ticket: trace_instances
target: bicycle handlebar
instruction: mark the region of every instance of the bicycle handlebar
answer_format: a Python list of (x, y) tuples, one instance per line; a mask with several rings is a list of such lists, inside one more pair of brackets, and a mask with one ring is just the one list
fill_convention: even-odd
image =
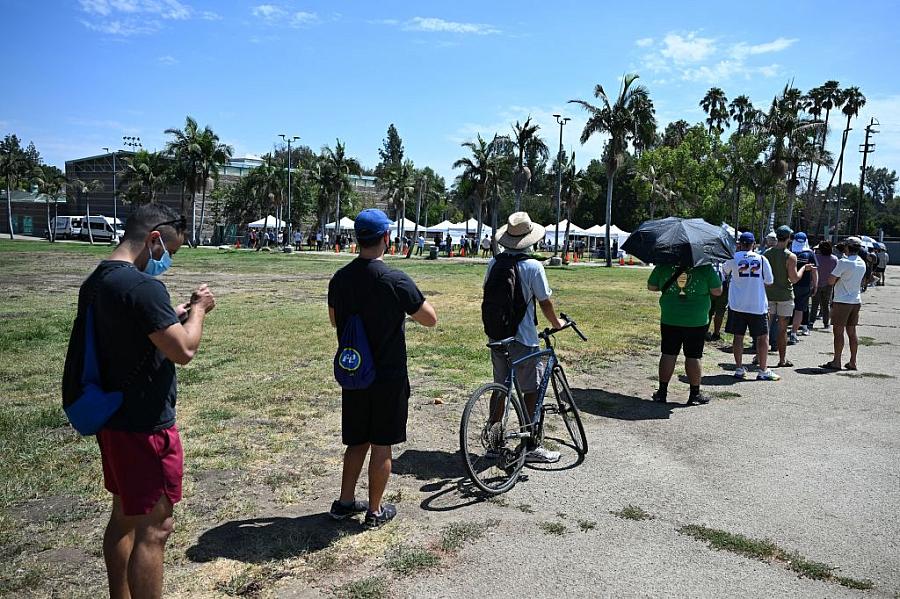
[(560, 313), (560, 316), (567, 322), (560, 328), (553, 329), (547, 328), (539, 335), (542, 339), (547, 340), (553, 335), (565, 329), (572, 328), (583, 341), (588, 341), (587, 337), (578, 329), (577, 324), (564, 313)]

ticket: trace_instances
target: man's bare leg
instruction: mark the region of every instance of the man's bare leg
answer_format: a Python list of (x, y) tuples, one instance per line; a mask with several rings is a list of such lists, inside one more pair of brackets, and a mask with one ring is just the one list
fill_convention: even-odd
[(103, 543), (103, 551), (108, 576), (109, 592), (111, 599), (127, 599), (131, 597), (128, 584), (128, 565), (134, 542), (134, 530), (133, 525), (123, 513), (120, 497), (114, 494), (112, 504), (112, 512), (104, 534)]
[(736, 368), (742, 368), (743, 347), (744, 337), (743, 335), (735, 335), (733, 341), (733, 352), (735, 363)]
[(848, 337), (850, 353), (850, 359), (848, 363), (852, 368), (857, 368), (858, 339), (855, 325), (851, 326), (849, 324), (846, 328)]
[(367, 443), (347, 447), (344, 456), (340, 499), (345, 505), (355, 500), (355, 491), (361, 471), (367, 455), (370, 445)]
[(756, 338), (756, 351), (759, 370), (763, 372), (767, 370), (768, 341), (768, 333)]
[(392, 463), (392, 450), (391, 446), (375, 445), (371, 445), (371, 453), (368, 472), (369, 484), (369, 510), (377, 514), (381, 509), (381, 502), (391, 473)]
[(836, 368), (841, 368), (842, 353), (844, 346), (844, 336), (845, 326), (841, 325), (833, 324), (833, 336), (834, 356), (831, 363)]
[(668, 384), (672, 376), (673, 376), (677, 360), (677, 356), (664, 354), (661, 354), (658, 369), (658, 376), (659, 382)]
[(164, 552), (167, 540), (174, 529), (173, 507), (167, 496), (163, 494), (150, 513), (144, 516), (126, 517), (134, 523), (134, 542), (128, 565), (128, 583), (132, 599), (159, 599), (162, 595)]
[(685, 358), (685, 369), (689, 382), (690, 386), (700, 386), (702, 377), (702, 364), (700, 359), (692, 358)]
[(786, 360), (787, 336), (788, 318), (779, 316), (777, 319), (778, 334), (777, 332), (777, 346), (779, 357), (779, 364), (784, 364)]

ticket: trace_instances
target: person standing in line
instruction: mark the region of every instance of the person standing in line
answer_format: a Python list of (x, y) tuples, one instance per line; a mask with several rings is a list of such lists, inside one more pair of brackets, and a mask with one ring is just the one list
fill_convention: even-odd
[(701, 362), (708, 325), (712, 297), (722, 294), (722, 281), (711, 265), (706, 265), (690, 268), (673, 265), (657, 265), (650, 274), (647, 286), (650, 291), (661, 293), (659, 302), (660, 307), (661, 354), (658, 369), (659, 387), (653, 395), (653, 401), (666, 404), (669, 381), (674, 373), (678, 355), (684, 350), (685, 368), (689, 381), (690, 389), (688, 405), (696, 403), (705, 404), (711, 400), (701, 392), (702, 367)]
[(821, 317), (824, 329), (828, 329), (830, 325), (830, 308), (833, 291), (833, 286), (829, 282), (829, 278), (838, 261), (833, 254), (831, 241), (824, 240), (818, 244), (815, 254), (818, 274), (818, 285), (813, 296), (810, 320), (811, 329), (817, 320)]
[(482, 258), (486, 258), (489, 257), (491, 248), (491, 242), (489, 237), (486, 233), (480, 243)]
[(889, 263), (889, 255), (886, 249), (882, 248), (879, 248), (878, 253), (877, 271), (878, 277), (878, 286), (884, 286), (886, 281), (886, 270)]
[[(155, 277), (167, 270), (183, 243), (187, 223), (172, 210), (158, 203), (138, 206), (127, 220), (123, 241), (81, 285), (78, 303), (79, 316), (84, 318), (90, 305), (92, 311), (96, 358), (103, 390), (122, 390), (122, 404), (96, 435), (101, 457), (104, 486), (112, 495), (112, 512), (103, 536), (103, 554), (107, 570), (110, 598), (144, 597), (157, 598), (162, 595), (165, 545), (174, 528), (174, 505), (182, 498), (183, 454), (175, 413), (177, 390), (175, 364), (187, 364), (197, 355), (206, 316), (216, 306), (213, 295), (205, 284), (195, 290), (189, 302), (173, 308), (166, 286)], [(83, 354), (84, 348), (76, 345), (67, 354), (63, 388), (64, 396), (81, 387), (81, 371), (74, 356)]]
[(424, 235), (420, 233), (417, 239), (417, 244), (416, 255), (423, 255), (426, 241)]
[[(536, 305), (540, 306), (541, 311), (552, 327), (558, 329), (564, 326), (557, 315), (551, 298), (552, 292), (542, 263), (530, 257), (527, 250), (546, 233), (544, 227), (532, 222), (527, 212), (517, 212), (510, 215), (506, 224), (499, 228), (495, 235), (495, 242), (505, 250), (489, 260), (485, 276), (481, 318), (490, 342), (499, 341), (507, 337), (516, 337), (508, 347), (509, 361), (501, 350), (491, 350), (494, 383), (505, 384), (510, 371), (510, 362), (523, 358), (541, 349), (537, 326)], [(541, 381), (544, 373), (543, 362), (537, 357), (516, 366), (516, 378), (530, 419), (534, 418)], [(531, 445), (525, 460), (532, 463), (556, 463), (562, 454), (539, 445)], [(520, 315), (517, 322), (510, 318), (510, 327), (503, 330), (493, 330), (500, 319), (492, 317), (497, 312)], [(508, 295), (511, 280), (517, 284), (512, 296)]]
[(789, 345), (798, 343), (798, 335), (809, 335), (808, 330), (803, 321), (809, 322), (809, 301), (813, 291), (818, 288), (818, 277), (816, 268), (810, 270), (802, 268), (808, 264), (816, 267), (815, 257), (808, 244), (807, 237), (804, 232), (798, 232), (794, 234), (791, 247), (792, 253), (797, 257), (797, 268), (805, 270), (800, 280), (793, 285), (794, 303), (794, 310), (791, 330), (788, 341)]
[(856, 328), (858, 324), (861, 305), (862, 281), (866, 274), (866, 267), (863, 260), (859, 255), (861, 240), (856, 237), (846, 238), (847, 256), (840, 260), (829, 277), (829, 283), (834, 286), (834, 296), (831, 313), (831, 322), (833, 327), (834, 353), (833, 359), (820, 366), (828, 370), (840, 370), (844, 343), (844, 333), (846, 329), (850, 351), (850, 360), (843, 367), (848, 370), (857, 370), (858, 338)]
[(733, 335), (733, 353), (735, 360), (734, 377), (742, 379), (746, 377), (747, 371), (743, 365), (744, 336), (748, 329), (755, 343), (759, 368), (756, 380), (776, 381), (782, 378), (767, 367), (768, 327), (768, 302), (764, 287), (772, 284), (774, 280), (770, 265), (766, 259), (754, 250), (755, 238), (752, 232), (744, 232), (739, 237), (735, 257), (725, 262), (723, 266), (723, 274), (731, 279), (728, 301), (729, 308), (726, 332)]
[(793, 317), (794, 309), (793, 284), (799, 281), (805, 272), (816, 268), (810, 264), (805, 265), (798, 272), (797, 265), (797, 258), (788, 248), (792, 231), (788, 226), (782, 225), (776, 231), (776, 245), (765, 252), (764, 256), (768, 261), (772, 269), (774, 280), (773, 284), (765, 288), (769, 303), (769, 315), (777, 319), (777, 348), (779, 355), (779, 361), (776, 367), (790, 367), (794, 365), (786, 359), (787, 340), (787, 330), (789, 326), (789, 319)]
[[(435, 311), (411, 279), (401, 271), (389, 268), (384, 261), (384, 254), (391, 244), (390, 221), (385, 213), (376, 209), (365, 209), (358, 215), (354, 227), (360, 248), (359, 256), (335, 273), (329, 284), (328, 297), (329, 316), (332, 326), (336, 327), (339, 340), (352, 317), (358, 315), (361, 319), (374, 364), (375, 380), (367, 389), (342, 389), (342, 441), (345, 447), (340, 497), (331, 505), (330, 516), (340, 521), (363, 512), (366, 526), (377, 527), (393, 519), (397, 513), (396, 506), (382, 501), (392, 468), (392, 446), (407, 440), (408, 401), (410, 394), (404, 324), (407, 316), (423, 326), (432, 327), (438, 322)], [(368, 454), (368, 501), (356, 501), (355, 487)]]
[(723, 322), (728, 306), (730, 276), (724, 273), (721, 263), (716, 263), (713, 267), (716, 272), (722, 281), (723, 291), (721, 295), (711, 297), (710, 319), (713, 326), (713, 331), (706, 333), (706, 341), (720, 341)]

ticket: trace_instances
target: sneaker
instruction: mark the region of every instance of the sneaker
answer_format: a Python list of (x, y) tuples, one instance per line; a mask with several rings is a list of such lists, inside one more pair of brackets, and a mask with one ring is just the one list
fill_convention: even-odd
[(690, 404), (696, 403), (699, 404), (707, 404), (710, 402), (710, 398), (702, 392), (695, 395), (690, 396), (687, 403)]
[(717, 333), (713, 333), (710, 337), (709, 340), (712, 341), (720, 341), (721, 339), (721, 335)]
[(756, 380), (761, 381), (777, 381), (781, 379), (780, 375), (776, 374), (770, 369), (766, 369), (768, 370), (758, 372)]
[(332, 519), (337, 520), (344, 520), (358, 514), (367, 512), (368, 508), (368, 502), (364, 501), (355, 501), (348, 505), (343, 504), (340, 500), (335, 500), (332, 504), (329, 514)]
[(661, 394), (658, 389), (657, 391), (653, 393), (652, 398), (654, 402), (661, 403), (667, 403), (667, 397), (665, 394)]
[(733, 374), (735, 378), (743, 379), (746, 377), (747, 371), (744, 367), (740, 367), (736, 368)]
[(366, 511), (364, 523), (367, 528), (377, 528), (389, 522), (396, 517), (397, 513), (396, 507), (394, 505), (387, 503), (383, 503), (379, 513), (375, 513), (370, 511)]
[(560, 452), (547, 450), (545, 447), (538, 447), (527, 453), (525, 459), (526, 463), (554, 463), (559, 461), (561, 457)]
[(798, 344), (799, 340), (796, 334), (790, 332), (787, 343), (789, 345), (793, 345)]
[(805, 326), (801, 326), (799, 330), (799, 334), (803, 336), (809, 336), (810, 332), (808, 327), (804, 325)]

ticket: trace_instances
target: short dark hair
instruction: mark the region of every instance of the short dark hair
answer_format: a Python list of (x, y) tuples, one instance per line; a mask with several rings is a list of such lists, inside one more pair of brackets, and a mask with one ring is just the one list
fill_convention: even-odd
[(378, 246), (383, 240), (384, 234), (375, 237), (367, 238), (362, 238), (358, 239), (359, 244), (361, 248), (370, 248)]
[(822, 255), (828, 256), (832, 255), (833, 250), (832, 245), (830, 241), (823, 241), (819, 243), (819, 250)]
[(137, 207), (127, 220), (124, 237), (124, 241), (137, 241), (142, 242), (151, 231), (156, 230), (163, 226), (173, 229), (177, 235), (182, 235), (186, 228), (186, 223), (184, 217), (179, 215), (172, 209), (165, 205), (154, 203), (149, 203)]

